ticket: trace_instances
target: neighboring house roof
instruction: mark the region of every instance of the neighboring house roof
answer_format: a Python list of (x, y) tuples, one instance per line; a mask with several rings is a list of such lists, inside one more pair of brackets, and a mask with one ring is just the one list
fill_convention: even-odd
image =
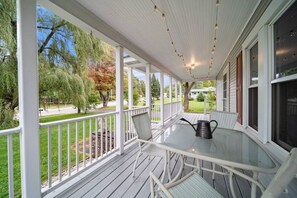
[(190, 92), (202, 92), (207, 91), (205, 92), (212, 91), (216, 91), (216, 88), (214, 87), (206, 87), (208, 88), (198, 89), (191, 89)]

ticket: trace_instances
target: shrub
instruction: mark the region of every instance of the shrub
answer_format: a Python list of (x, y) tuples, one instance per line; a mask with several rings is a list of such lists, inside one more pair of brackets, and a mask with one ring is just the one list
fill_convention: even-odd
[(203, 102), (205, 97), (201, 92), (200, 92), (197, 97), (196, 100), (199, 102)]

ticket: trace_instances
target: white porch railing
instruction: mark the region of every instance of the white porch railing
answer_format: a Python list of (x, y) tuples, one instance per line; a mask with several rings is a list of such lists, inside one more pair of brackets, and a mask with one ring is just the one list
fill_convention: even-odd
[(175, 102), (164, 104), (164, 121), (166, 121), (179, 114), (182, 110), (182, 106), (181, 101), (177, 101), (179, 102)]
[[(3, 130), (0, 131), (0, 142), (2, 142), (1, 146), (4, 152), (5, 152), (5, 146), (4, 148), (5, 142), (5, 138), (6, 136), (7, 151), (6, 149), (7, 157), (7, 173), (6, 175), (5, 168), (5, 164), (3, 168), (3, 163), (1, 169), (5, 171), (1, 173), (1, 180), (6, 180), (7, 178), (8, 188), (8, 192), (2, 192), (4, 197), (8, 196), (8, 197), (12, 198), (15, 197), (14, 194), (15, 181), (14, 180), (14, 163), (16, 160), (19, 161), (20, 159), (14, 159), (13, 155), (14, 153), (18, 153), (20, 152), (20, 148), (14, 148), (13, 145), (13, 141), (18, 142), (19, 142), (20, 134), (20, 129), (21, 128), (18, 127), (14, 128)], [(16, 171), (20, 173), (20, 169)], [(18, 149), (19, 150), (14, 150), (14, 149)]]
[(113, 113), (108, 113), (83, 117), (40, 124), (40, 134), (41, 140), (47, 140), (47, 142), (40, 142), (40, 144), (47, 144), (47, 147), (41, 146), (41, 154), (47, 153), (47, 155), (41, 157), (41, 170), (48, 170), (40, 173), (47, 172), (47, 175), (41, 175), (42, 180), (48, 180), (42, 183), (42, 191), (45, 195), (53, 186), (58, 186), (62, 181), (83, 170), (99, 160), (108, 156), (116, 150), (117, 150), (116, 139), (116, 116), (117, 112), (111, 112)]
[(160, 122), (161, 118), (161, 106), (158, 104), (153, 104), (151, 108), (151, 121), (154, 122)]
[(136, 138), (136, 134), (134, 130), (134, 128), (132, 122), (131, 116), (137, 114), (146, 112), (148, 109), (148, 107), (135, 107), (134, 109), (130, 110), (124, 110), (124, 121), (125, 139), (125, 144), (126, 144), (132, 141)]

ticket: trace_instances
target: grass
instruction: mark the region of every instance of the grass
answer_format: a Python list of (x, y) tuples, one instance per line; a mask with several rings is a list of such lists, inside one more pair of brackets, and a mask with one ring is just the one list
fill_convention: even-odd
[[(204, 113), (204, 102), (199, 102), (196, 100), (191, 100), (193, 101), (189, 101), (189, 110), (188, 110), (184, 112), (195, 113)], [(206, 103), (206, 111), (209, 112), (211, 110), (208, 103)], [(164, 104), (169, 103), (169, 99), (168, 98), (164, 98)], [(154, 100), (154, 104), (158, 105), (160, 104), (160, 100), (156, 100), (155, 102)], [(215, 106), (214, 104), (213, 109), (216, 109), (216, 105)], [(173, 102), (175, 102), (175, 99), (173, 99)]]
[[(204, 113), (204, 102), (199, 102), (195, 100), (191, 100), (193, 101), (189, 101), (189, 110), (188, 110), (184, 112), (195, 113)], [(208, 103), (206, 103), (206, 112), (209, 112), (211, 110)], [(213, 109), (216, 109), (216, 106), (214, 105)]]
[[(1, 198), (8, 197), (8, 189), (7, 156), (7, 136), (0, 136), (0, 195)], [(20, 145), (19, 134), (13, 134), (13, 145), (14, 185), (15, 197), (21, 197), (21, 186), (20, 163)], [(40, 128), (40, 144), (41, 178), (42, 183), (47, 180), (47, 172), (48, 150), (47, 152), (48, 146), (47, 144), (48, 140), (48, 133), (47, 128)], [(57, 126), (52, 128), (52, 175), (56, 175), (58, 172), (58, 130)], [(55, 121), (92, 115), (91, 113), (83, 114), (67, 114), (59, 115), (44, 117), (40, 118), (40, 122), (42, 123)], [(63, 168), (67, 168), (67, 125), (63, 124), (62, 127), (62, 164)], [(75, 145), (75, 124), (72, 124), (70, 128), (71, 132), (71, 145)], [(90, 127), (91, 125), (93, 130), (95, 127), (95, 122), (93, 118), (92, 124), (86, 121), (86, 136), (88, 139)], [(79, 132), (79, 139), (82, 139), (83, 135), (83, 121), (78, 122)], [(75, 149), (71, 149), (71, 165), (74, 166), (75, 164)], [(82, 159), (82, 154), (79, 157), (80, 162)]]

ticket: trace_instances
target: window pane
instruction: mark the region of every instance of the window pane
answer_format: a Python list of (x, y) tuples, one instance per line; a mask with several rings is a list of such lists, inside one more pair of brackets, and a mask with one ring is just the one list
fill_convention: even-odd
[(280, 145), (289, 151), (293, 147), (297, 147), (297, 88), (297, 80), (281, 83), (273, 84), (272, 95), (273, 93), (272, 113), (273, 119), (272, 123), (273, 141)]
[(256, 43), (250, 50), (250, 85), (258, 84), (258, 43)]
[(297, 2), (295, 2), (278, 20), (274, 25), (274, 42), (275, 64), (275, 78), (279, 78), (297, 73), (297, 55), (296, 57), (297, 49), (297, 28), (296, 24), (297, 18)]
[(258, 88), (256, 87), (252, 88), (249, 88), (249, 126), (256, 130), (258, 130)]

